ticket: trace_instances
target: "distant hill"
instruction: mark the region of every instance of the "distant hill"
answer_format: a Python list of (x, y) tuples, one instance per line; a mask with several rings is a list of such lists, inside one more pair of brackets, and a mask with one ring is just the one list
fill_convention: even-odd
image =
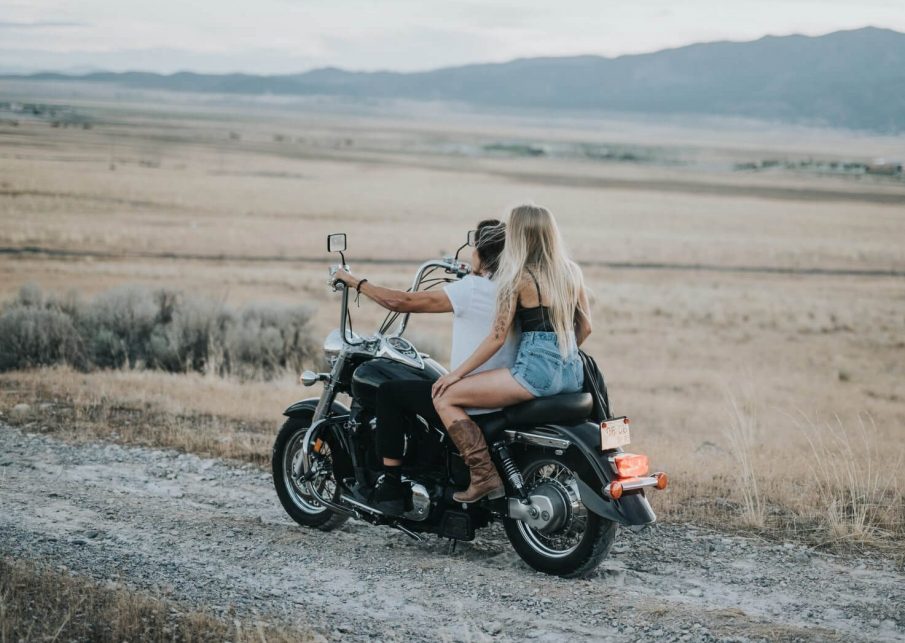
[(500, 64), (478, 64), (414, 73), (378, 72), (351, 72), (329, 67), (295, 75), (264, 76), (239, 74), (215, 75), (184, 73), (165, 75), (150, 73), (95, 73), (79, 76), (36, 74), (27, 78), (110, 82), (138, 88), (221, 93), (346, 96), (350, 97), (458, 101), (493, 107), (534, 107), (656, 114), (691, 114), (726, 115), (891, 132), (905, 132), (905, 34), (872, 27), (814, 37), (797, 36), (765, 37), (749, 43), (719, 42), (692, 45), (648, 54), (607, 58), (595, 56), (520, 59)]

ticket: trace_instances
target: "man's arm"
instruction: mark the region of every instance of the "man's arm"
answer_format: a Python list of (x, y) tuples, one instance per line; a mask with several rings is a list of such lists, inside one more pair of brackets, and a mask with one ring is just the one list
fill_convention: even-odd
[[(453, 307), (449, 298), (443, 290), (410, 292), (386, 288), (374, 284), (369, 280), (364, 280), (360, 287), (360, 292), (384, 308), (393, 312), (406, 313), (412, 312), (419, 313), (442, 313), (453, 312)], [(362, 280), (340, 269), (333, 277), (346, 283), (350, 288), (357, 289)]]
[(449, 298), (442, 289), (428, 291), (408, 292), (381, 287), (366, 281), (361, 287), (360, 292), (381, 306), (393, 312), (406, 313), (412, 312), (417, 313), (442, 313), (453, 312), (453, 308)]

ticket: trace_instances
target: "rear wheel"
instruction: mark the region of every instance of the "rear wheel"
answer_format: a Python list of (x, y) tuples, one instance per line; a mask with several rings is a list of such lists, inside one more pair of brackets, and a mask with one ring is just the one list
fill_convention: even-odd
[[(301, 525), (327, 531), (334, 529), (346, 522), (347, 516), (337, 514), (314, 499), (305, 485), (296, 478), (294, 472), (300, 470), (299, 461), (302, 456), (301, 449), (304, 438), (311, 424), (313, 411), (302, 417), (295, 417), (287, 419), (278, 434), (274, 444), (272, 455), (272, 471), (275, 488), (281, 503), (291, 518)], [(339, 491), (332, 475), (324, 475), (314, 481), (319, 494), (328, 499), (330, 495), (338, 497)], [(325, 470), (330, 471), (331, 456), (329, 443), (324, 443), (319, 454), (325, 461)]]
[(596, 568), (612, 547), (617, 529), (616, 523), (605, 519), (590, 511), (581, 503), (577, 483), (578, 473), (570, 468), (562, 456), (543, 453), (531, 453), (522, 468), (525, 485), (529, 495), (543, 495), (550, 499), (558, 516), (545, 529), (536, 529), (519, 520), (505, 519), (504, 528), (513, 547), (522, 559), (533, 568), (544, 573), (570, 578), (587, 576)]

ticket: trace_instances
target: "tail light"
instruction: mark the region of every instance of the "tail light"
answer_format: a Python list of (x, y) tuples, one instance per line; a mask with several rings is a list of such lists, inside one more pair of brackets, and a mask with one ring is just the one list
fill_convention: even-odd
[(649, 460), (647, 456), (642, 454), (623, 453), (614, 456), (612, 460), (614, 467), (619, 478), (626, 478), (641, 477), (647, 475), (649, 471)]

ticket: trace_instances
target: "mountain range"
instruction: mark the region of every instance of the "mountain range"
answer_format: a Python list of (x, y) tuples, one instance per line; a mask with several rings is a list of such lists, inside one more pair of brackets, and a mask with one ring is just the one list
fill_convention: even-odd
[(529, 58), (502, 63), (464, 65), (422, 72), (356, 72), (328, 67), (292, 75), (202, 74), (187, 72), (165, 75), (141, 72), (101, 72), (75, 76), (49, 73), (33, 74), (25, 78), (77, 82), (106, 82), (135, 88), (234, 94), (321, 95), (374, 99), (399, 99), (461, 102), (491, 108), (533, 108), (655, 115), (687, 114), (729, 116), (894, 133), (905, 132), (905, 33), (870, 27), (818, 36), (768, 36), (752, 42), (716, 42), (696, 44), (652, 53), (611, 58), (592, 56)]

